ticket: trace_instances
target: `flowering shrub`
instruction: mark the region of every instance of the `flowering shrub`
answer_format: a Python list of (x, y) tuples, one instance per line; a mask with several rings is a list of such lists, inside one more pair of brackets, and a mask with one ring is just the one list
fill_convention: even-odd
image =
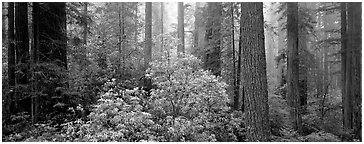
[(219, 77), (214, 76), (207, 71), (201, 69), (200, 62), (197, 58), (190, 56), (187, 56), (177, 59), (172, 62), (165, 61), (157, 62), (153, 62), (148, 72), (148, 75), (159, 89), (152, 89), (150, 94), (147, 92), (138, 88), (130, 90), (117, 87), (115, 82), (107, 82), (104, 86), (104, 93), (100, 95), (97, 104), (93, 106), (92, 112), (88, 115), (87, 119), (80, 119), (62, 124), (59, 131), (49, 124), (39, 125), (38, 127), (41, 131), (35, 135), (27, 138), (26, 141), (95, 141), (99, 142), (110, 141), (191, 141), (244, 141), (245, 132), (244, 125), (244, 115), (240, 112), (232, 112), (227, 105), (229, 100), (225, 90), (227, 86)]
[(220, 78), (213, 75), (206, 71), (202, 70), (200, 64), (202, 63), (196, 57), (190, 56), (186, 56), (170, 62), (166, 61), (158, 61), (151, 63), (151, 67), (148, 72), (159, 89), (153, 90), (151, 96), (154, 101), (153, 106), (155, 111), (159, 111), (162, 115), (177, 116), (184, 116), (191, 119), (197, 116), (201, 113), (206, 113), (213, 114), (222, 111), (226, 111), (230, 108), (226, 105), (229, 101), (226, 91), (227, 84), (223, 83)]

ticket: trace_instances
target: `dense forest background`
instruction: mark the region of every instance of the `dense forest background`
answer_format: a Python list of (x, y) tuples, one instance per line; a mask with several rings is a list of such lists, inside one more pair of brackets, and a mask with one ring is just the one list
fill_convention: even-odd
[(129, 2), (2, 2), (2, 141), (192, 141), (290, 141), (362, 141), (361, 55), (362, 39), (362, 3), (346, 2), (285, 3), (281, 2)]

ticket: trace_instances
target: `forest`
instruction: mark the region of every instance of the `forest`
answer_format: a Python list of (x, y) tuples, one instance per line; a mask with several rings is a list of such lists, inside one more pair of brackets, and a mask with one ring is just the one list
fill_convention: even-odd
[(362, 38), (362, 2), (2, 2), (2, 126), (1, 133), (3, 142), (259, 142), (362, 142), (361, 56)]

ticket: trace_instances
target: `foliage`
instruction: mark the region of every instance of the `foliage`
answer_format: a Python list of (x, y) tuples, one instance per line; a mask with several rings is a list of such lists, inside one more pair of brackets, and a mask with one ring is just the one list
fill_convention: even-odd
[[(98, 102), (94, 107), (87, 120), (80, 119), (58, 125), (46, 124), (36, 125), (37, 132), (30, 130), (22, 135), (22, 140), (31, 141), (138, 141), (244, 141), (245, 132), (243, 114), (240, 112), (230, 112), (227, 106), (228, 99), (224, 89), (226, 85), (220, 79), (201, 69), (198, 58), (187, 56), (178, 59), (169, 66), (167, 60), (165, 63), (153, 62), (149, 71), (158, 89), (152, 90), (150, 96), (146, 91), (136, 88), (132, 90), (122, 89), (113, 81), (105, 83), (104, 88), (109, 90), (100, 96)], [(18, 140), (16, 135), (10, 135), (7, 140), (12, 141)], [(186, 95), (184, 96), (176, 91), (184, 90)], [(182, 85), (189, 86), (189, 90), (183, 89)], [(169, 76), (169, 80), (164, 78)], [(30, 132), (35, 132), (31, 136)]]

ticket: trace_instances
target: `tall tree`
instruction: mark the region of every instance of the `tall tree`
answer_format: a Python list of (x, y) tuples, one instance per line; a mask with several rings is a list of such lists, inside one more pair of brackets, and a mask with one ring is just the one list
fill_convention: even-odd
[(29, 52), (29, 46), (28, 25), (28, 6), (26, 2), (19, 2), (15, 3), (15, 31), (16, 51), (16, 62), (19, 67), (21, 71), (17, 77), (17, 81), (21, 84), (27, 84), (28, 82), (28, 72)]
[(345, 126), (347, 122), (349, 117), (347, 116), (346, 115), (346, 110), (348, 110), (348, 106), (346, 103), (346, 63), (346, 51), (347, 43), (346, 45), (347, 39), (346, 40), (347, 22), (347, 3), (343, 2), (340, 4), (341, 14), (341, 67), (342, 87), (341, 91), (342, 93), (343, 117), (343, 125)]
[(222, 7), (221, 3), (217, 2), (210, 2), (208, 3), (207, 4), (207, 9), (208, 15), (206, 25), (206, 29), (205, 40), (207, 44), (207, 48), (205, 51), (204, 59), (205, 69), (211, 70), (214, 75), (219, 76), (221, 75), (221, 59), (220, 61), (221, 55), (221, 48), (220, 48), (222, 36), (221, 38), (221, 32), (222, 24), (221, 26), (222, 20)]
[(162, 2), (160, 3), (161, 9), (160, 7), (161, 11), (160, 9), (161, 14), (160, 12), (161, 18), (161, 49), (160, 53), (162, 54), (164, 47), (164, 35), (163, 37), (164, 31), (164, 15), (163, 17), (164, 9), (164, 3)]
[[(37, 2), (33, 2), (32, 12), (33, 26), (33, 43), (31, 53), (31, 61), (32, 67), (39, 63), (39, 44), (39, 24), (40, 20), (39, 13), (39, 3)], [(38, 121), (39, 105), (39, 97), (32, 97), (31, 102), (31, 108), (32, 122), (35, 123)], [(35, 82), (33, 85), (32, 83), (33, 91), (38, 92), (39, 90), (38, 83)], [(32, 81), (38, 81), (38, 79), (35, 75), (34, 77), (35, 72), (33, 69), (33, 76), (32, 76), (34, 80)]]
[(300, 107), (300, 99), (298, 81), (299, 83), (299, 69), (298, 46), (298, 3), (292, 3), (294, 2), (290, 3), (287, 3), (287, 37), (288, 43), (287, 41), (288, 46), (287, 59), (287, 91), (288, 103), (290, 107), (290, 119), (292, 122), (292, 127), (296, 130), (301, 134), (302, 132), (302, 123)]
[(7, 96), (4, 101), (5, 111), (2, 112), (5, 113), (4, 117), (6, 118), (10, 112), (15, 111), (11, 109), (10, 108), (10, 103), (13, 98), (14, 94), (14, 87), (16, 83), (15, 76), (15, 63), (16, 65), (15, 58), (15, 42), (14, 23), (14, 4), (13, 2), (9, 2), (8, 5), (8, 78), (9, 88), (11, 92), (10, 95)]
[(14, 39), (15, 35), (14, 30), (14, 4), (13, 2), (9, 2), (8, 5), (8, 68), (9, 86), (11, 87), (15, 86), (15, 48)]
[(199, 5), (201, 3), (197, 2), (196, 1), (195, 6), (194, 19), (195, 17), (194, 26), (194, 32), (193, 37), (194, 35), (194, 40), (193, 40), (194, 42), (193, 47), (196, 49), (198, 47), (199, 35), (199, 21), (200, 19), (198, 11)]
[(265, 56), (264, 39), (264, 31), (263, 8), (263, 3), (254, 3), (250, 2), (248, 3), (241, 3), (241, 13), (242, 11), (240, 22), (241, 31), (240, 32), (240, 43), (242, 50), (242, 62), (241, 68), (245, 70), (242, 71), (242, 81), (244, 88), (245, 99), (244, 97), (245, 104), (245, 111), (247, 111), (247, 139), (250, 141), (267, 141), (269, 136), (268, 113), (269, 113), (268, 106), (268, 96), (267, 85), (266, 64)]
[(152, 3), (150, 2), (146, 2), (145, 15), (145, 39), (144, 56), (144, 70), (146, 70), (152, 58)]
[(184, 9), (183, 2), (178, 2), (178, 36), (179, 42), (177, 50), (178, 53), (185, 53), (185, 43), (184, 36), (185, 38), (184, 33)]
[(342, 46), (344, 54), (343, 57), (345, 64), (343, 64), (343, 74), (345, 75), (343, 78), (344, 82), (343, 87), (344, 96), (343, 94), (343, 125), (344, 129), (349, 130), (354, 130), (355, 137), (361, 139), (361, 44), (361, 24), (362, 19), (361, 14), (361, 3), (347, 3), (346, 6), (342, 3), (342, 17), (342, 41), (344, 41), (345, 46)]
[(124, 2), (122, 2), (120, 7), (119, 3), (117, 4), (118, 8), (118, 24), (119, 28), (118, 35), (118, 46), (119, 58), (118, 67), (119, 79), (123, 78), (124, 77), (125, 69), (125, 51), (126, 53), (125, 46), (125, 37), (126, 39), (125, 30), (125, 13), (124, 8), (125, 10), (125, 6)]
[[(233, 82), (234, 100), (234, 104), (233, 106), (234, 110), (238, 110), (240, 108), (239, 99), (239, 88), (237, 83), (237, 79), (239, 79), (236, 75), (236, 69), (235, 52), (235, 34), (234, 17), (234, 4), (232, 1), (230, 10), (231, 14), (231, 39), (232, 51), (233, 69)], [(240, 68), (240, 65), (239, 66)]]
[(88, 3), (86, 2), (84, 2), (83, 21), (83, 31), (84, 29), (83, 34), (83, 36), (84, 44), (87, 45), (87, 41), (88, 25), (87, 19), (88, 11)]

